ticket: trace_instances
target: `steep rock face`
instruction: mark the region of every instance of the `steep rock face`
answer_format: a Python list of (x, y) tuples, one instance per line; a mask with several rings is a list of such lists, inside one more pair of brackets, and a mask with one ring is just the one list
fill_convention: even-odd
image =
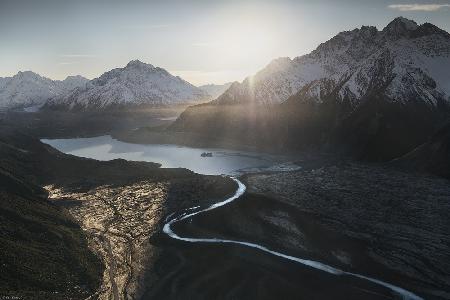
[(170, 130), (199, 132), (209, 136), (215, 127), (214, 135), (237, 140), (241, 143), (250, 142), (255, 146), (278, 150), (296, 150), (311, 146), (324, 147), (349, 153), (360, 158), (375, 160), (388, 160), (406, 153), (427, 140), (429, 136), (450, 117), (450, 104), (449, 74), (450, 66), (450, 34), (430, 24), (418, 25), (414, 22), (403, 18), (396, 18), (380, 32), (374, 27), (363, 26), (359, 29), (340, 33), (309, 54), (292, 60), (284, 58), (273, 61), (268, 67), (241, 83), (235, 83), (217, 99), (208, 104), (187, 109), (172, 126)]
[(64, 81), (53, 80), (41, 76), (31, 71), (26, 71), (24, 72), (20, 72), (12, 77), (0, 78), (0, 108), (6, 109), (36, 105), (40, 105), (50, 98), (59, 95), (64, 94), (78, 87), (84, 86), (88, 81), (87, 79), (81, 76), (68, 76)]
[(126, 106), (155, 105), (193, 103), (205, 101), (210, 99), (209, 95), (205, 92), (189, 83), (179, 77), (175, 77), (162, 68), (156, 67), (136, 60), (130, 62), (123, 68), (117, 68), (105, 73), (98, 78), (92, 80), (84, 87), (75, 89), (72, 92), (62, 96), (53, 98), (46, 103), (45, 107), (51, 109), (74, 110), (100, 110)]

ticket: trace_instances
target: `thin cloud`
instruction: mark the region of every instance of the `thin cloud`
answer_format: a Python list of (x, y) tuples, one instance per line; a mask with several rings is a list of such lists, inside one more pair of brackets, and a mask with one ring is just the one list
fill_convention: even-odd
[(205, 47), (210, 48), (215, 47), (219, 45), (218, 43), (210, 42), (195, 42), (197, 43), (193, 43), (192, 46), (197, 47)]
[(62, 54), (60, 55), (59, 56), (59, 57), (66, 58), (92, 58), (97, 56), (90, 54)]
[(166, 28), (172, 26), (171, 24), (161, 24), (145, 25), (141, 25), (137, 24), (139, 25), (128, 25), (122, 26), (120, 27), (124, 29), (141, 30), (146, 30), (159, 29)]
[(71, 61), (73, 62), (59, 62), (58, 65), (70, 65), (77, 64), (80, 62), (76, 61)]
[(437, 11), (441, 9), (450, 7), (450, 4), (395, 4), (387, 6), (391, 9), (393, 9), (401, 11), (421, 11), (432, 12)]

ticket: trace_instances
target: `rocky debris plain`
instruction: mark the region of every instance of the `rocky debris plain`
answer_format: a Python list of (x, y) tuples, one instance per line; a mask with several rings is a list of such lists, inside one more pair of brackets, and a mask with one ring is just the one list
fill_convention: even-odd
[[(332, 240), (327, 247), (335, 247), (334, 252), (341, 260), (345, 268), (354, 271), (362, 270), (369, 275), (402, 285), (409, 283), (410, 289), (426, 295), (425, 299), (450, 299), (450, 237), (448, 233), (450, 206), (450, 187), (447, 180), (423, 174), (407, 173), (388, 167), (355, 163), (340, 163), (321, 167), (307, 168), (303, 171), (277, 174), (248, 175), (247, 180), (250, 193), (276, 199), (280, 206), (288, 204), (291, 208), (288, 214), (294, 215), (296, 211), (307, 214), (320, 226), (355, 240), (359, 246), (351, 248)], [(287, 222), (290, 218), (273, 215), (275, 222)], [(286, 240), (284, 247), (299, 248), (294, 244)], [(400, 276), (405, 276), (410, 279), (398, 282)], [(303, 241), (297, 238), (292, 241)]]
[(208, 93), (177, 76), (174, 76), (164, 69), (136, 60), (132, 60), (125, 67), (113, 69), (90, 81), (83, 87), (78, 88), (66, 94), (55, 97), (47, 101), (43, 108), (46, 109), (68, 111), (102, 111), (106, 110), (111, 111), (129, 108), (180, 104), (205, 102), (211, 99)]
[[(105, 264), (105, 270), (102, 285), (98, 295), (99, 299), (138, 299), (146, 285), (146, 272), (151, 270), (151, 263), (159, 254), (159, 250), (154, 248), (150, 241), (150, 236), (154, 234), (167, 216), (171, 212), (201, 204), (210, 199), (217, 185), (223, 185), (221, 179), (215, 178), (204, 179), (194, 176), (192, 179), (184, 176), (180, 178), (170, 178), (163, 180), (154, 179), (125, 183), (113, 186), (103, 185), (84, 191), (73, 191), (69, 189), (62, 190), (51, 186), (46, 187), (50, 193), (50, 198), (66, 207), (80, 224), (87, 234), (92, 248), (101, 256)], [(229, 183), (229, 192), (233, 190), (233, 185)], [(222, 186), (223, 191), (228, 190)], [(213, 199), (219, 199), (216, 195)]]
[[(249, 188), (244, 196), (224, 206), (175, 224), (172, 228), (179, 236), (185, 237), (233, 240), (258, 244), (287, 255), (318, 261), (343, 270), (372, 277), (406, 289), (426, 299), (448, 299), (450, 267), (447, 262), (449, 258), (450, 239), (447, 233), (450, 189), (447, 181), (441, 178), (420, 174), (408, 173), (385, 166), (345, 162), (330, 157), (300, 162), (304, 170), (297, 172), (246, 175), (242, 180)], [(149, 299), (177, 299), (181, 295), (186, 298), (201, 299), (221, 298), (240, 299), (298, 299), (299, 295), (308, 299), (386, 299), (400, 299), (399, 294), (364, 280), (343, 276), (334, 276), (276, 256), (243, 246), (226, 244), (190, 243), (177, 241), (157, 233), (153, 238), (155, 246), (160, 248), (163, 254), (156, 259), (151, 281), (144, 294)]]
[(83, 231), (89, 247), (103, 261), (104, 271), (98, 289), (91, 294), (94, 298), (105, 299), (134, 299), (138, 297), (145, 286), (147, 272), (151, 265), (152, 259), (159, 255), (159, 251), (154, 250), (148, 239), (153, 232), (157, 231), (163, 220), (170, 212), (220, 199), (233, 192), (235, 188), (233, 181), (219, 176), (201, 176), (184, 169), (160, 169), (159, 164), (118, 160), (104, 162), (66, 155), (39, 141), (10, 128), (3, 127), (0, 132), (0, 147), (1, 161), (4, 168), (39, 187), (45, 187), (45, 191), (39, 188), (42, 194), (49, 193), (52, 207), (57, 206), (75, 219)]
[(403, 18), (396, 18), (381, 30), (371, 26), (364, 26), (358, 29), (342, 32), (319, 46), (309, 54), (292, 59), (282, 58), (274, 60), (264, 69), (240, 83), (234, 83), (221, 96), (209, 103), (187, 108), (168, 130), (174, 132), (193, 132), (208, 137), (221, 137), (272, 151), (295, 151), (307, 148), (322, 148), (351, 155), (358, 158), (379, 161), (387, 161), (405, 154), (424, 142), (449, 119), (450, 111), (448, 72), (450, 68), (450, 34), (429, 23), (418, 25), (414, 21)]

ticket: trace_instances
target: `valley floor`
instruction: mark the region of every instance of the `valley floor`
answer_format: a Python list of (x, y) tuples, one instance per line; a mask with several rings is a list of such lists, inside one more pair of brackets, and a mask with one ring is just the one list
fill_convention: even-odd
[[(343, 270), (369, 276), (396, 285), (427, 299), (450, 299), (450, 237), (448, 233), (450, 208), (450, 187), (447, 180), (421, 174), (410, 174), (377, 165), (368, 165), (356, 163), (340, 163), (320, 167), (316, 165), (297, 172), (247, 175), (243, 179), (249, 189), (244, 196), (230, 204), (176, 225), (174, 229), (179, 235), (187, 237), (228, 239), (259, 244), (279, 252), (297, 257), (319, 261)], [(153, 239), (153, 245), (162, 250), (150, 272), (149, 278), (156, 278), (149, 282), (144, 295), (151, 299), (179, 299), (180, 295), (189, 299), (370, 299), (397, 299), (402, 298), (390, 290), (363, 280), (341, 276), (335, 276), (249, 248), (236, 245), (204, 244), (192, 244), (172, 240), (158, 232)]]
[(151, 178), (142, 180), (121, 182), (114, 185), (101, 185), (81, 191), (77, 188), (73, 188), (65, 186), (57, 187), (50, 185), (46, 187), (54, 204), (65, 207), (78, 222), (87, 235), (90, 246), (101, 258), (105, 266), (102, 284), (95, 297), (101, 299), (135, 299), (140, 297), (146, 281), (145, 273), (159, 252), (150, 242), (150, 237), (159, 229), (165, 218), (170, 212), (214, 200), (219, 200), (233, 190), (233, 185), (220, 177), (205, 177), (193, 175), (180, 178)]
[[(295, 220), (296, 212), (308, 215), (318, 227), (343, 238), (331, 239), (316, 236), (309, 246), (307, 238), (301, 245), (321, 256), (328, 261), (345, 269), (362, 272), (376, 278), (380, 278), (424, 295), (424, 299), (437, 298), (450, 298), (450, 236), (448, 232), (450, 225), (450, 186), (448, 180), (428, 175), (407, 173), (384, 166), (355, 163), (341, 163), (341, 164), (309, 169), (299, 172), (268, 175), (252, 175), (247, 178), (249, 193), (266, 197), (277, 203), (291, 207), (287, 216), (275, 216), (267, 221), (289, 228), (291, 232), (297, 229), (307, 235), (309, 229), (301, 227)], [(289, 241), (298, 241), (298, 235), (294, 233), (291, 240), (283, 240), (283, 247), (290, 248), (294, 251), (299, 246)]]
[[(71, 297), (80, 294), (86, 295), (89, 291), (98, 290), (87, 299), (135, 299), (140, 295), (149, 263), (158, 252), (150, 243), (150, 236), (158, 230), (164, 219), (169, 213), (202, 203), (218, 201), (234, 191), (234, 184), (231, 180), (218, 176), (205, 176), (196, 174), (185, 169), (161, 169), (158, 164), (120, 160), (103, 162), (64, 154), (12, 128), (0, 127), (0, 227), (4, 229), (0, 237), (6, 246), (2, 255), (2, 265), (18, 272), (1, 275), (8, 280), (0, 285), (0, 298), (27, 295), (22, 299), (40, 299), (40, 295), (44, 295), (44, 299), (83, 299), (87, 297)], [(18, 200), (12, 201), (8, 194), (11, 190), (17, 199), (29, 190), (43, 199), (23, 199), (25, 209), (20, 207)], [(64, 226), (56, 227), (55, 214), (64, 215), (68, 212), (71, 217), (62, 220)], [(87, 281), (90, 286), (72, 286), (66, 278)], [(85, 259), (87, 247), (83, 248), (85, 241), (96, 256), (89, 252), (95, 259)], [(37, 261), (29, 258), (31, 249), (42, 256), (49, 255), (45, 260), (36, 255)], [(76, 231), (79, 227), (72, 224), (72, 217), (80, 226), (84, 233)], [(49, 194), (50, 203), (46, 199), (48, 195), (37, 186), (43, 186)], [(103, 268), (95, 264), (98, 257), (103, 263)], [(88, 271), (92, 278), (83, 277), (81, 273)], [(51, 262), (54, 256), (65, 259)], [(67, 274), (59, 275), (54, 269), (60, 273), (68, 268)], [(21, 250), (13, 251), (9, 244)], [(64, 227), (70, 226), (73, 233)], [(27, 212), (36, 206), (40, 208)]]
[[(392, 291), (363, 280), (332, 275), (251, 249), (234, 245), (193, 244), (172, 240), (161, 231), (167, 217), (178, 214), (184, 208), (215, 203), (234, 193), (236, 187), (234, 181), (218, 176), (202, 176), (183, 169), (160, 169), (157, 164), (119, 160), (103, 162), (66, 155), (27, 136), (8, 131), (1, 135), (2, 168), (45, 187), (53, 204), (65, 208), (75, 219), (85, 232), (89, 246), (101, 259), (105, 267), (100, 288), (92, 298), (111, 299), (384, 299), (399, 298)], [(299, 163), (304, 169), (294, 172), (249, 174), (241, 178), (248, 188), (246, 194), (228, 205), (176, 224), (174, 230), (184, 236), (229, 239), (256, 243), (285, 254), (319, 261), (343, 270), (365, 275), (391, 283), (416, 293), (426, 299), (450, 299), (450, 220), (450, 187), (448, 180), (425, 174), (408, 173), (386, 166), (309, 158)], [(15, 241), (15, 235), (5, 237)]]

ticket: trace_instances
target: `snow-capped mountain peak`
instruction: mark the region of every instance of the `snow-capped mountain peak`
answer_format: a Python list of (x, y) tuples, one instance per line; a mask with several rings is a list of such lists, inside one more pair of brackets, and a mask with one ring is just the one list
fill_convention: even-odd
[(126, 68), (146, 68), (153, 69), (154, 67), (153, 65), (142, 62), (140, 60), (136, 59), (129, 62), (126, 66)]
[(0, 108), (5, 109), (9, 109), (13, 108), (40, 105), (50, 98), (59, 95), (64, 94), (75, 88), (85, 85), (88, 80), (86, 78), (79, 76), (71, 76), (62, 81), (49, 79), (31, 71), (19, 71), (17, 74), (11, 77), (0, 78)]
[(83, 88), (79, 88), (74, 90), (69, 94), (54, 98), (48, 101), (46, 105), (47, 108), (77, 110), (98, 110), (128, 106), (155, 105), (189, 103), (196, 103), (212, 99), (207, 93), (187, 82), (179, 77), (172, 75), (164, 69), (136, 60), (132, 60), (125, 67), (113, 69), (92, 80)]
[(400, 17), (393, 20), (381, 32), (372, 26), (364, 26), (355, 30), (341, 32), (327, 42), (321, 44), (309, 54), (297, 57), (293, 59), (281, 58), (274, 60), (256, 74), (245, 79), (242, 83), (232, 86), (213, 103), (239, 103), (252, 102), (262, 104), (275, 104), (284, 102), (290, 97), (301, 91), (310, 101), (321, 102), (324, 95), (332, 91), (337, 92), (339, 102), (345, 100), (356, 105), (372, 91), (377, 90), (392, 101), (404, 103), (413, 99), (423, 99), (434, 106), (440, 101), (449, 101), (450, 93), (449, 73), (450, 67), (450, 34), (429, 23), (419, 25), (414, 21)]
[(20, 71), (15, 75), (12, 77), (23, 79), (27, 79), (31, 80), (36, 79), (42, 79), (43, 77), (38, 74), (31, 71)]
[(407, 19), (403, 17), (397, 17), (392, 21), (384, 28), (382, 32), (386, 34), (387, 36), (395, 38), (401, 37), (405, 37), (410, 35), (412, 31), (416, 30), (418, 28), (418, 24), (415, 21)]

